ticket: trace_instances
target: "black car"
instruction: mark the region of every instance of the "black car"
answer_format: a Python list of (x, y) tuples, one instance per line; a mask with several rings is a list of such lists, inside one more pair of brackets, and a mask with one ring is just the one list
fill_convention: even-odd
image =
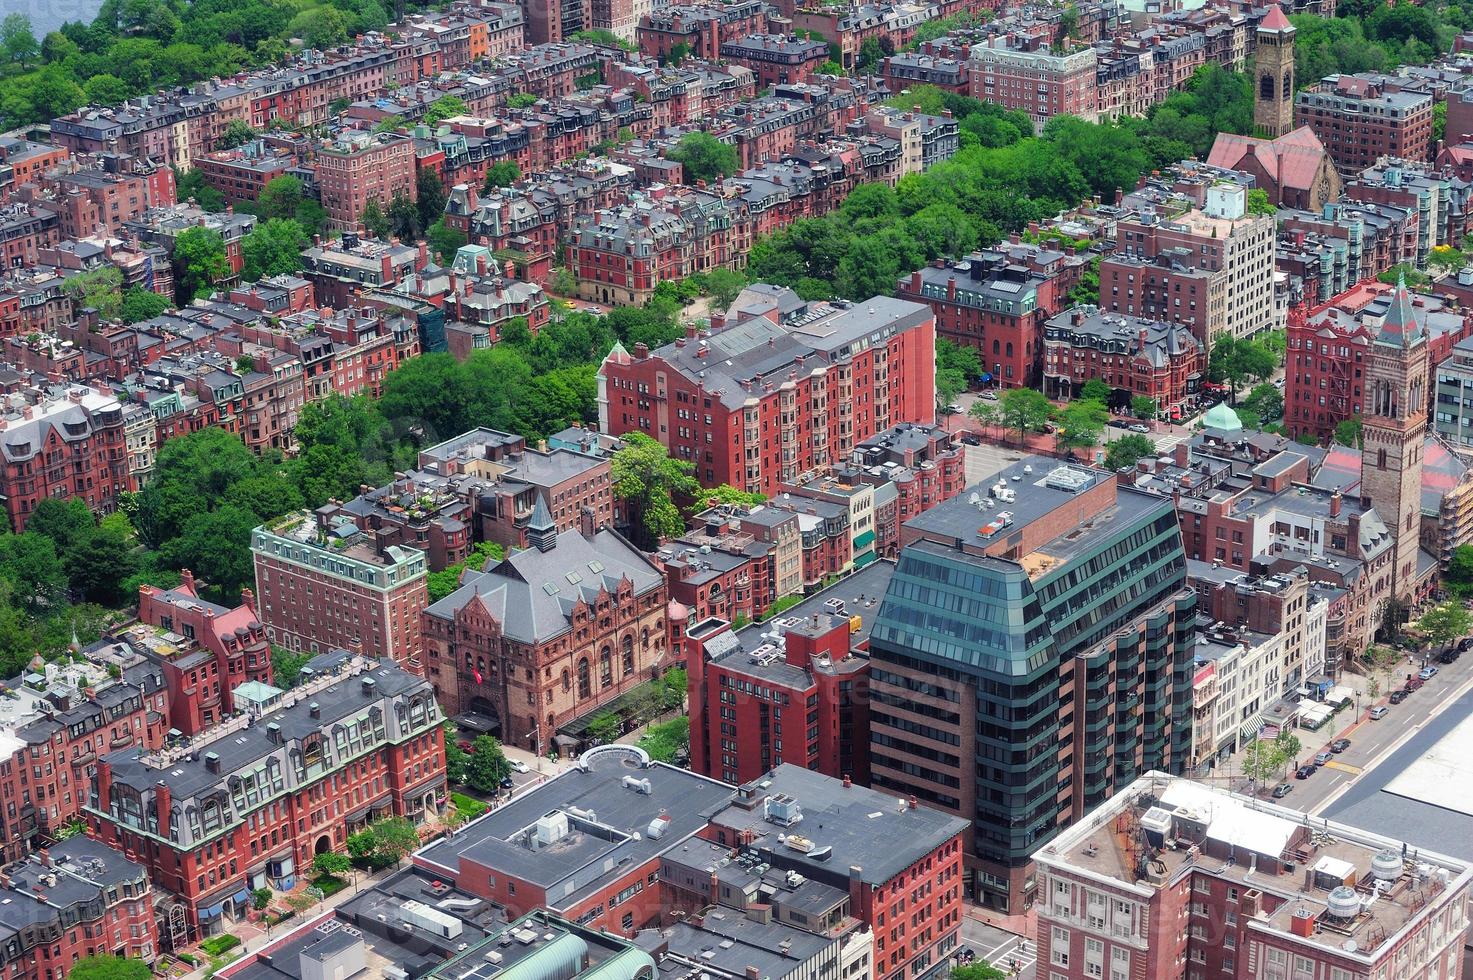
[(1456, 649), (1460, 653), (1473, 649), (1473, 637), (1465, 637), (1458, 642)]
[(960, 439), (963, 444), (971, 446), (977, 446), (981, 444), (981, 438), (973, 432), (966, 432), (961, 435)]
[(1402, 690), (1396, 690), (1391, 693), (1389, 700), (1391, 704), (1399, 704), (1406, 700), (1409, 695), (1409, 692)]
[(1128, 429), (1132, 424), (1129, 420), (1119, 419), (1110, 419), (1107, 424), (1111, 427), (1124, 429)]
[(502, 789), (509, 790), (513, 789), (515, 787), (515, 783), (513, 779), (509, 774), (500, 780), (499, 784)]
[(1317, 772), (1317, 767), (1313, 765), (1305, 765), (1298, 768), (1295, 773), (1297, 779), (1303, 780), (1308, 778)]
[(1445, 665), (1449, 665), (1457, 661), (1461, 654), (1456, 650), (1448, 650), (1440, 654), (1438, 658), (1439, 663)]

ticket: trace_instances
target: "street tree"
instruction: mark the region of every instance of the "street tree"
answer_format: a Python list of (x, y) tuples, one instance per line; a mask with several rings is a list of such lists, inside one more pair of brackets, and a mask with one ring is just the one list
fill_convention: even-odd
[(1418, 629), (1432, 642), (1445, 649), (1454, 642), (1467, 635), (1473, 627), (1473, 617), (1462, 602), (1454, 599), (1445, 601), (1431, 608), (1418, 621)]
[(1255, 785), (1265, 782), (1275, 777), (1281, 770), (1283, 763), (1283, 754), (1272, 740), (1253, 740), (1244, 751), (1242, 763), (1242, 771)]
[(1061, 448), (1089, 448), (1098, 444), (1109, 418), (1108, 410), (1103, 402), (1090, 399), (1082, 399), (1070, 403), (1063, 409), (1059, 419), (1058, 443)]
[(500, 781), (511, 773), (511, 768), (500, 742), (490, 735), (480, 735), (471, 742), (471, 751), (465, 767), (465, 781), (468, 786), (481, 792), (492, 793), (498, 789)]
[(1017, 430), (1020, 444), (1024, 441), (1029, 431), (1041, 431), (1049, 419), (1052, 408), (1048, 400), (1041, 392), (1028, 388), (1014, 388), (1004, 393), (999, 400), (999, 422), (1003, 427)]
[(1109, 442), (1106, 448), (1105, 467), (1112, 470), (1133, 469), (1140, 459), (1150, 457), (1156, 453), (1156, 446), (1150, 439), (1143, 435), (1131, 433)]

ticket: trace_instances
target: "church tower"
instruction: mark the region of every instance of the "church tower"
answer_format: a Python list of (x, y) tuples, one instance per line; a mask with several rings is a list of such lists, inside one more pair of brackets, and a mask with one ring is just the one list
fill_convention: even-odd
[(1391, 305), (1371, 349), (1365, 378), (1361, 492), (1363, 500), (1372, 505), (1395, 539), (1393, 564), (1390, 593), (1405, 602), (1414, 587), (1419, 547), (1423, 451), (1428, 409), (1428, 355), (1426, 334), (1416, 319), (1411, 299), (1403, 280), (1398, 282)]
[(1295, 28), (1277, 5), (1269, 7), (1256, 32), (1254, 125), (1265, 135), (1274, 138), (1284, 135), (1294, 129), (1294, 48)]

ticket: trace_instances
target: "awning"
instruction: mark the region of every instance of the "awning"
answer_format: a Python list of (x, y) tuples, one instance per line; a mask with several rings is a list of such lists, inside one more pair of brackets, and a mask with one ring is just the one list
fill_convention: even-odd
[(853, 539), (852, 544), (853, 550), (857, 551), (867, 547), (875, 541), (876, 536), (874, 530), (870, 530), (862, 533)]
[(1327, 692), (1324, 698), (1325, 702), (1336, 705), (1340, 705), (1351, 702), (1355, 697), (1356, 692), (1347, 686), (1341, 685), (1336, 685)]
[(856, 557), (853, 563), (855, 571), (861, 569), (877, 560), (879, 556), (875, 551), (869, 551)]

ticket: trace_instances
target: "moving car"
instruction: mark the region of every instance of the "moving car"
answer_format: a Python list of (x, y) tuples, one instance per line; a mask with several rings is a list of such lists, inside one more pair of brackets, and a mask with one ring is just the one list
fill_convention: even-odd
[(1317, 772), (1317, 767), (1310, 765), (1306, 765), (1298, 768), (1295, 773), (1296, 778), (1302, 780), (1306, 779), (1313, 775)]
[(1379, 720), (1384, 717), (1389, 713), (1389, 708), (1386, 706), (1377, 706), (1372, 708), (1369, 715), (1372, 720)]
[(1330, 751), (1336, 754), (1342, 753), (1350, 747), (1352, 743), (1349, 739), (1344, 738), (1340, 738), (1333, 741), (1330, 745)]
[(1288, 795), (1292, 790), (1292, 784), (1285, 782), (1274, 787), (1271, 794), (1274, 799), (1281, 799)]
[(999, 396), (995, 389), (987, 389), (980, 392), (980, 397), (985, 400), (991, 401), (995, 401), (999, 400)]
[(1151, 431), (1149, 427), (1142, 423), (1135, 423), (1127, 426), (1128, 430), (1134, 433), (1147, 434)]

